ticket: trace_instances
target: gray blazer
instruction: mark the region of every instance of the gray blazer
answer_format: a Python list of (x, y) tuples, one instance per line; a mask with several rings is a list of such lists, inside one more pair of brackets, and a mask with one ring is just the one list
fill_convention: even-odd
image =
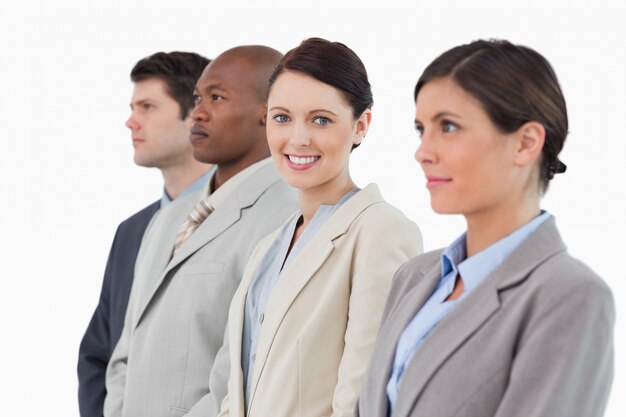
[(207, 417), (217, 414), (221, 401), (227, 390), (228, 361), (222, 361), (226, 368), (212, 371), (216, 354), (222, 345), (226, 326), (229, 304), (241, 278), (250, 253), (259, 241), (285, 221), (297, 208), (295, 191), (282, 181), (273, 163), (261, 168), (236, 188), (199, 227), (170, 260), (177, 231), (199, 197), (197, 193), (166, 206), (155, 218), (146, 232), (138, 258), (133, 286), (122, 335), (113, 353), (107, 372), (106, 385), (105, 416), (151, 417), (190, 416), (200, 415)]
[[(449, 417), (594, 417), (603, 415), (613, 375), (613, 345), (614, 305), (610, 289), (590, 268), (569, 255), (555, 225), (554, 218), (549, 218), (531, 235), (428, 335), (405, 370), (393, 416)], [(405, 327), (431, 294), (440, 275), (440, 250), (417, 257), (403, 265), (396, 274), (385, 309), (383, 321), (363, 385), (356, 415), (363, 417), (382, 417), (388, 414), (386, 388), (398, 339)]]

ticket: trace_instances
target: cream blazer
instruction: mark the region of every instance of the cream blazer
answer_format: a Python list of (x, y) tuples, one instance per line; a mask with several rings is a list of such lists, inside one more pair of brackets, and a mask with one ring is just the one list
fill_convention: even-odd
[[(402, 263), (423, 252), (420, 229), (397, 209), (385, 202), (376, 185), (371, 184), (347, 201), (322, 227), (318, 233), (283, 272), (269, 299), (258, 346), (248, 409), (249, 417), (291, 417), (352, 416), (363, 376), (368, 364), (393, 275)], [(246, 295), (258, 265), (278, 235), (276, 231), (261, 241), (254, 251), (247, 265), (240, 285), (234, 296), (229, 312), (228, 343), (231, 363), (228, 394), (222, 403), (221, 416), (244, 417), (243, 377), (241, 363), (242, 333)]]

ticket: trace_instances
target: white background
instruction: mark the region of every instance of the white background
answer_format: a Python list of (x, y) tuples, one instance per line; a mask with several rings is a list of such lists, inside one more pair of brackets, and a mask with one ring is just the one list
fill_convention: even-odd
[(0, 7), (0, 183), (2, 213), (0, 217), (2, 274), (0, 294), (0, 378), (3, 415), (78, 416), (75, 367), (79, 342), (98, 298), (106, 258), (117, 223), (161, 196), (160, 172), (134, 166), (129, 131), (124, 127), (132, 88), (128, 73), (137, 60), (156, 51), (187, 50), (213, 57), (225, 49), (242, 44), (265, 44), (285, 52), (307, 37), (318, 36), (345, 43), (361, 57), (368, 69), (375, 99), (373, 125), (363, 145), (352, 155), (352, 175), (360, 186), (377, 181), (387, 199), (400, 208), (423, 229), (426, 250), (446, 245), (464, 230), (462, 218), (432, 214), (422, 173), (412, 157), (419, 140), (413, 129), (413, 86), (424, 67), (445, 49), (479, 38), (503, 38), (532, 47), (547, 57), (559, 77), (568, 104), (571, 132), (561, 157), (569, 170), (555, 179), (542, 207), (553, 213), (572, 254), (584, 260), (605, 279), (613, 290), (617, 307), (615, 380), (606, 416), (623, 416), (626, 408), (626, 329), (623, 323), (626, 302), (623, 261), (626, 209), (624, 184), (626, 148), (625, 127), (626, 3), (620, 0), (602, 2), (562, 0), (486, 1), (310, 1), (117, 1), (23, 1), (15, 5), (5, 0)]

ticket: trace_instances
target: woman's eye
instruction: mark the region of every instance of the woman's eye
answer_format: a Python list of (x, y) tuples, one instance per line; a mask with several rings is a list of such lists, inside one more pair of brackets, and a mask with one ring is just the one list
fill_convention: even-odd
[(420, 125), (415, 125), (415, 129), (419, 137), (421, 138), (424, 132), (424, 128)]
[(148, 103), (144, 103), (142, 106), (143, 109), (145, 110), (149, 110), (153, 108), (154, 106), (152, 104)]
[(451, 133), (459, 130), (459, 126), (452, 122), (448, 121), (443, 121), (442, 124), (442, 128), (443, 132), (447, 133)]
[(323, 116), (319, 116), (314, 118), (313, 123), (323, 126), (325, 126), (331, 123), (331, 120), (328, 118)]
[(289, 121), (289, 117), (288, 116), (283, 114), (280, 114), (273, 117), (274, 120), (279, 123), (285, 123)]

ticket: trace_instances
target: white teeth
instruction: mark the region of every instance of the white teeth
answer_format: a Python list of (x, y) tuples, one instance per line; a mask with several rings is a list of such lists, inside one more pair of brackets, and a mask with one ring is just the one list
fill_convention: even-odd
[(301, 165), (310, 164), (317, 160), (319, 157), (315, 156), (307, 157), (299, 157), (291, 155), (287, 155), (292, 163), (297, 165)]

